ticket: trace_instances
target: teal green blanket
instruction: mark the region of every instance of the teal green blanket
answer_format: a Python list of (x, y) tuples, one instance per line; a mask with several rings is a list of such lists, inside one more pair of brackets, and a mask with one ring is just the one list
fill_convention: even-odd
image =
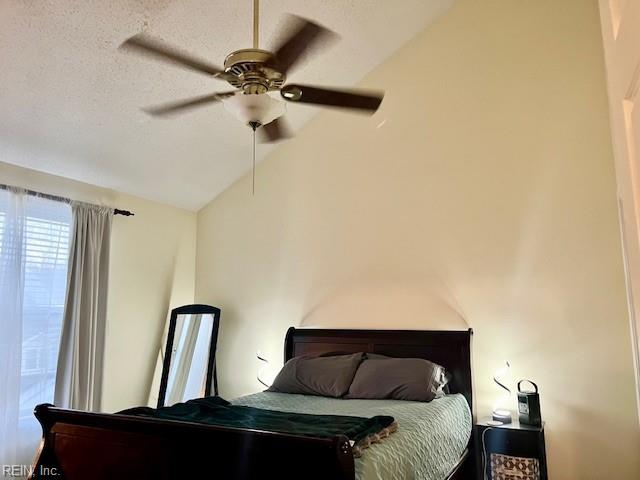
[(220, 397), (214, 396), (191, 400), (168, 407), (155, 409), (147, 407), (139, 407), (117, 412), (121, 414), (190, 422), (246, 429), (252, 429), (323, 438), (343, 435), (356, 442), (379, 432), (393, 423), (395, 418), (388, 416), (375, 416), (370, 418), (336, 415), (320, 415), (278, 411), (246, 406), (233, 405)]

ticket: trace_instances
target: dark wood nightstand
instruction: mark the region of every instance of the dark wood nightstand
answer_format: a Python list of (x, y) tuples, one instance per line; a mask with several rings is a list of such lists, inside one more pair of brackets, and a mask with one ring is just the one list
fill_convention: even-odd
[(493, 460), (493, 468), (516, 469), (523, 471), (532, 472), (536, 470), (536, 462), (540, 480), (547, 480), (547, 470), (544, 434), (544, 421), (541, 427), (522, 425), (516, 420), (512, 423), (498, 426), (486, 425), (490, 418), (485, 418), (475, 424), (474, 433), (476, 452), (477, 479), (495, 480), (491, 476)]

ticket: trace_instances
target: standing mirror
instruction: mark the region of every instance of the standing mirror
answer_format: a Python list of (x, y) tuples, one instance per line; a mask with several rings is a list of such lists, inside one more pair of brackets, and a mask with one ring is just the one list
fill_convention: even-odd
[(215, 356), (220, 316), (220, 309), (212, 306), (195, 304), (178, 307), (172, 310), (167, 338), (157, 407), (168, 406), (191, 399), (212, 395), (212, 385), (215, 396), (218, 392)]

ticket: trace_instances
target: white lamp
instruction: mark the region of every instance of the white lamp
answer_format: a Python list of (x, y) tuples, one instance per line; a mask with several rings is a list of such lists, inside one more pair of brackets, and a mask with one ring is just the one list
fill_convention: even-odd
[(256, 123), (260, 125), (265, 125), (286, 113), (286, 107), (283, 101), (276, 100), (267, 94), (249, 94), (239, 93), (222, 100), (225, 109), (235, 116), (245, 124)]
[(494, 382), (502, 389), (501, 395), (494, 404), (492, 414), (492, 421), (488, 422), (495, 425), (506, 424), (510, 424), (512, 421), (512, 413), (509, 407), (511, 399), (511, 391), (505, 384), (506, 382), (499, 377), (507, 376), (510, 368), (509, 362), (507, 361), (504, 366), (496, 372), (493, 378)]

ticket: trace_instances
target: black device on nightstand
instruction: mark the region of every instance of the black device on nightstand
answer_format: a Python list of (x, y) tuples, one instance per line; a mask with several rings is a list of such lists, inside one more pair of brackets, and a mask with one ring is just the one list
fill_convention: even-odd
[(474, 431), (476, 450), (476, 462), (478, 473), (478, 479), (496, 480), (500, 478), (516, 478), (524, 480), (547, 480), (547, 471), (544, 435), (544, 422), (539, 426), (524, 425), (516, 421), (498, 426), (486, 424), (492, 419), (488, 418), (476, 424)]
[[(523, 379), (518, 382), (517, 387), (518, 390), (517, 395), (518, 400), (519, 422), (524, 425), (540, 427), (542, 423), (540, 407), (540, 401), (537, 384), (529, 380)], [(521, 386), (523, 382), (528, 382), (534, 387), (534, 391), (526, 391), (522, 390)]]

